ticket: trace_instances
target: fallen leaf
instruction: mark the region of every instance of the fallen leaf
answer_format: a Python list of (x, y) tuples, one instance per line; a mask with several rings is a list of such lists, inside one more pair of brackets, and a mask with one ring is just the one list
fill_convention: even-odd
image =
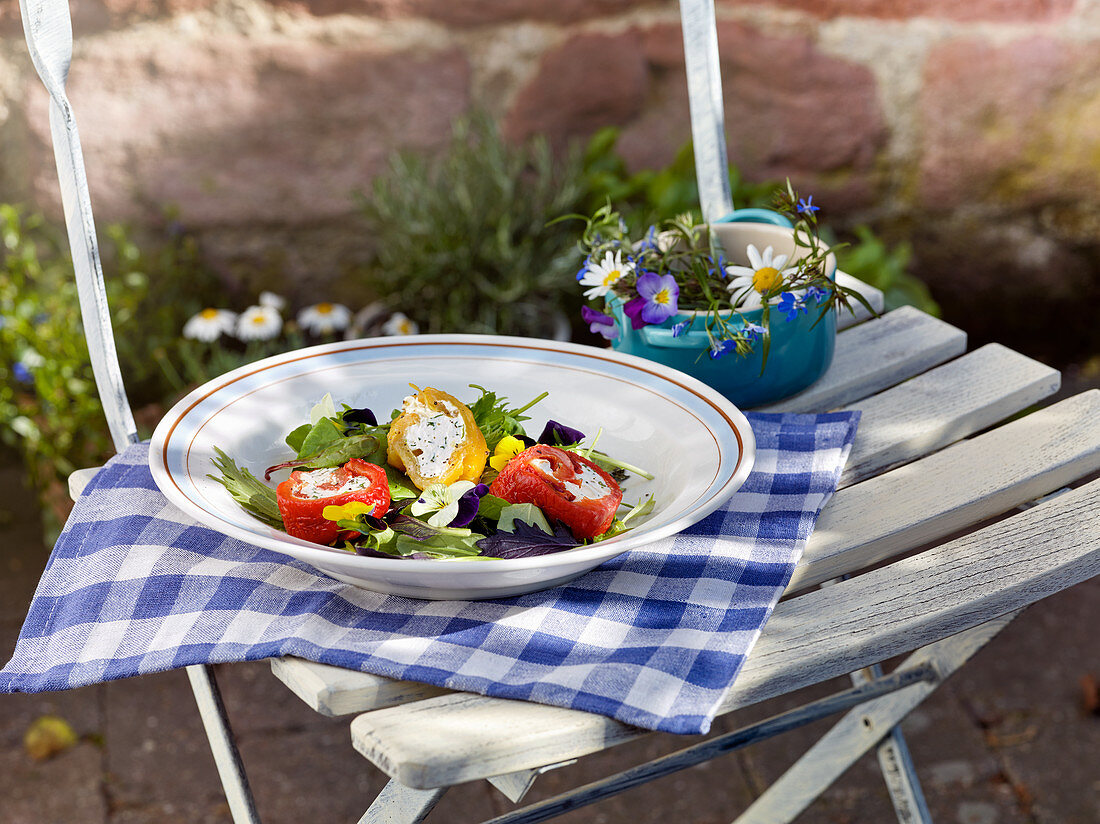
[(23, 741), (25, 749), (30, 757), (38, 761), (46, 760), (73, 747), (79, 741), (78, 737), (68, 722), (59, 717), (47, 715), (37, 718), (26, 731)]

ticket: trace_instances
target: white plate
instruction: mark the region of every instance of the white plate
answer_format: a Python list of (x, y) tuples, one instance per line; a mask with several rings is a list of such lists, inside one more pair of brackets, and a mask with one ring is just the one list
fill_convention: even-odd
[[(154, 432), (149, 456), (154, 479), (167, 498), (191, 517), (231, 537), (292, 556), (341, 581), (381, 592), (426, 599), (476, 599), (515, 595), (565, 583), (626, 550), (678, 532), (718, 508), (741, 486), (754, 464), (755, 440), (745, 418), (731, 403), (699, 381), (650, 361), (587, 346), (532, 339), (466, 335), (424, 335), (339, 342), (279, 355), (232, 371), (193, 391), (171, 409)], [(383, 420), (411, 392), (410, 383), (438, 388), (470, 403), (480, 394), (468, 384), (485, 386), (518, 408), (545, 390), (550, 395), (530, 410), (526, 430), (536, 438), (549, 418), (581, 430), (591, 439), (601, 427), (598, 449), (654, 473), (653, 482), (632, 476), (624, 485), (624, 499), (632, 503), (654, 493), (658, 505), (642, 524), (619, 537), (587, 547), (534, 558), (485, 561), (406, 560), (366, 557), (300, 540), (265, 525), (242, 510), (221, 485), (209, 478), (215, 446), (261, 478), (266, 467), (294, 457), (282, 439), (308, 418), (310, 409), (327, 391), (338, 404), (370, 408)]]

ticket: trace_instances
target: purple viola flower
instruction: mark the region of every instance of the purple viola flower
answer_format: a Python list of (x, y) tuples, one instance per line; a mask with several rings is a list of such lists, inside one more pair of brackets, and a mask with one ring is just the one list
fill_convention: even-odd
[(593, 309), (587, 306), (581, 306), (582, 319), (589, 324), (590, 331), (603, 337), (608, 340), (613, 340), (617, 338), (619, 334), (619, 330), (615, 323), (614, 318), (607, 314)]
[(673, 275), (663, 275), (647, 272), (637, 278), (636, 289), (639, 296), (644, 302), (640, 311), (640, 317), (647, 324), (661, 323), (676, 314), (679, 288)]
[(538, 440), (539, 443), (554, 446), (570, 446), (584, 441), (585, 435), (576, 429), (552, 420), (548, 420)]
[(456, 516), (447, 526), (452, 527), (465, 527), (473, 520), (477, 513), (481, 500), (489, 491), (489, 486), (479, 483), (463, 494), (458, 501), (458, 510)]
[(777, 308), (780, 312), (784, 313), (787, 321), (793, 321), (797, 316), (800, 309), (805, 310), (806, 308), (803, 302), (796, 297), (793, 293), (787, 292), (781, 293), (779, 302)]
[(346, 423), (361, 423), (370, 426), (377, 426), (377, 418), (371, 409), (367, 408), (360, 408), (356, 409), (350, 409), (344, 412), (341, 419)]
[(642, 312), (646, 305), (646, 300), (641, 297), (635, 297), (626, 303), (623, 308), (624, 314), (631, 319), (631, 325), (634, 330), (644, 327), (647, 323), (642, 316)]

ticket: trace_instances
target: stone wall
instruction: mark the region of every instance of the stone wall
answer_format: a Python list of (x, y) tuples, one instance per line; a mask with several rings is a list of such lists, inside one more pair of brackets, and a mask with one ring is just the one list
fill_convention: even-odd
[[(396, 147), (432, 149), (444, 143), (451, 119), (477, 105), (493, 112), (512, 139), (545, 132), (559, 145), (609, 124), (622, 126), (621, 150), (636, 167), (665, 164), (689, 136), (682, 44), (676, 3), (605, 0), (72, 0), (76, 47), (69, 87), (81, 130), (97, 219), (155, 222), (164, 204), (178, 204), (183, 222), (202, 231), (226, 261), (278, 253), (305, 284), (326, 278), (364, 251), (350, 192), (364, 188)], [(1054, 361), (1100, 351), (1100, 324), (1093, 300), (1100, 298), (1100, 0), (718, 0), (730, 158), (753, 180), (788, 177), (828, 208), (827, 220), (840, 228), (867, 221), (888, 238), (911, 238), (917, 253), (915, 272), (929, 282), (951, 320), (970, 330), (975, 342), (995, 338)], [(44, 92), (25, 53), (16, 0), (3, 0), (0, 15), (0, 195), (58, 214)]]

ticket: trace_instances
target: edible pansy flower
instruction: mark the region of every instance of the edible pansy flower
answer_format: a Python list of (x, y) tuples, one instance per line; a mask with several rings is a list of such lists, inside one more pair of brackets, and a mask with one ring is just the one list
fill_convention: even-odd
[(240, 340), (269, 340), (275, 338), (282, 329), (282, 320), (277, 310), (272, 307), (256, 305), (248, 308), (237, 318), (235, 334)]
[(323, 508), (322, 515), (326, 520), (337, 522), (343, 520), (355, 520), (358, 516), (365, 515), (372, 515), (376, 505), (357, 501), (351, 501), (342, 505), (330, 505)]
[(351, 312), (349, 308), (341, 304), (326, 302), (321, 302), (305, 308), (299, 312), (297, 318), (299, 325), (314, 335), (323, 335), (346, 329), (351, 319)]
[(511, 435), (507, 435), (500, 440), (495, 448), (494, 453), (489, 459), (489, 463), (491, 467), (499, 472), (514, 457), (526, 449), (527, 445), (523, 441), (516, 437)]
[(733, 304), (741, 309), (755, 309), (762, 305), (761, 296), (770, 292), (779, 286), (788, 275), (795, 273), (793, 268), (783, 269), (788, 260), (788, 255), (782, 254), (775, 257), (773, 247), (767, 246), (762, 255), (754, 244), (749, 244), (746, 251), (751, 266), (727, 266), (726, 271), (732, 278), (727, 285)]
[(548, 420), (538, 439), (538, 443), (556, 446), (571, 446), (584, 440), (584, 434), (578, 430), (553, 420)]
[(594, 263), (588, 262), (583, 276), (580, 280), (581, 285), (591, 287), (584, 292), (584, 296), (591, 299), (605, 296), (623, 277), (633, 271), (634, 265), (630, 260), (623, 262), (621, 250), (607, 251), (602, 261)]
[(419, 327), (417, 323), (409, 318), (403, 313), (399, 312), (395, 312), (382, 324), (380, 331), (383, 336), (414, 335), (419, 332)]
[(605, 313), (593, 309), (587, 306), (581, 306), (582, 319), (589, 324), (590, 331), (603, 337), (608, 340), (613, 340), (617, 338), (619, 334), (619, 330), (613, 318)]
[(489, 485), (479, 483), (461, 495), (458, 501), (457, 513), (447, 526), (454, 527), (465, 527), (476, 517), (480, 504), (481, 499), (489, 492)]
[(461, 480), (450, 484), (432, 484), (422, 491), (420, 497), (411, 504), (409, 511), (413, 516), (419, 517), (432, 512), (427, 521), (429, 525), (438, 528), (450, 526), (459, 514), (459, 502), (462, 497), (477, 486), (473, 481)]
[(228, 335), (233, 333), (237, 322), (237, 315), (229, 310), (210, 308), (205, 308), (187, 321), (183, 328), (182, 333), (185, 338), (207, 342), (212, 342), (224, 334)]
[(644, 302), (640, 311), (640, 317), (647, 324), (662, 323), (676, 313), (679, 294), (679, 287), (673, 275), (663, 275), (647, 272), (638, 277), (636, 287), (638, 295)]

